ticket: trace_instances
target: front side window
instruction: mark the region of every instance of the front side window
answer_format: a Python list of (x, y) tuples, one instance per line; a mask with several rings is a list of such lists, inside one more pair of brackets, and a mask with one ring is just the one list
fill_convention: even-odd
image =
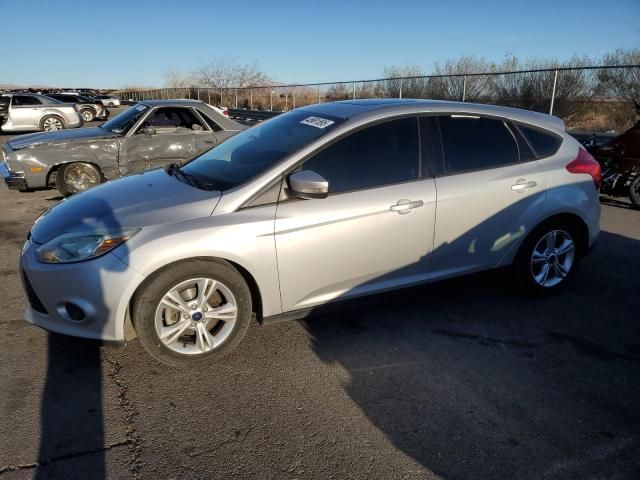
[(139, 131), (146, 127), (152, 127), (161, 130), (175, 131), (177, 129), (184, 129), (202, 131), (204, 127), (201, 122), (190, 109), (177, 107), (161, 107), (152, 112), (150, 116), (145, 119)]
[(38, 105), (42, 105), (39, 99), (35, 97), (31, 96), (21, 95), (14, 95), (13, 98), (13, 103), (12, 101), (13, 106), (23, 106)]
[(440, 116), (440, 126), (443, 146), (445, 174), (453, 174), (477, 170), (500, 167), (513, 164), (519, 161), (518, 147), (513, 136), (503, 121), (475, 116), (465, 115)]
[(413, 116), (371, 126), (354, 133), (326, 148), (305, 162), (302, 169), (314, 171), (324, 177), (329, 182), (329, 191), (333, 193), (372, 187), (406, 181), (419, 177), (420, 169), (417, 119)]

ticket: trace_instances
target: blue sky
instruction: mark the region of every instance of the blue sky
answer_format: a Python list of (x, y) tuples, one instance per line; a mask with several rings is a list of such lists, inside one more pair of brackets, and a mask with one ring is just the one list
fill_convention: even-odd
[(0, 84), (36, 84), (56, 86), (118, 87), (126, 85), (162, 86), (168, 69), (188, 71), (198, 64), (213, 58), (228, 58), (243, 63), (258, 62), (259, 66), (275, 80), (283, 83), (345, 80), (379, 77), (385, 66), (419, 65), (428, 73), (435, 62), (471, 54), (498, 62), (509, 52), (523, 59), (534, 57), (566, 59), (574, 54), (599, 56), (616, 48), (640, 48), (640, 0), (527, 1), (513, 0), (477, 1), (441, 0), (432, 2), (415, 0), (321, 1), (219, 1), (175, 0), (137, 1), (0, 0), (0, 19), (4, 38), (0, 68)]

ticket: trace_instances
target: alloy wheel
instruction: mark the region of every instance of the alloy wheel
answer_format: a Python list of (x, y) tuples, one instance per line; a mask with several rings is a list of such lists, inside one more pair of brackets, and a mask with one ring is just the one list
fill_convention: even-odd
[(225, 342), (232, 332), (237, 321), (238, 311), (236, 299), (228, 287), (219, 281), (209, 278), (194, 278), (182, 282), (170, 288), (162, 297), (156, 309), (155, 316), (155, 331), (162, 344), (177, 353), (191, 355), (205, 353), (217, 348)]
[(543, 287), (552, 287), (557, 285), (563, 281), (570, 272), (574, 264), (576, 247), (572, 237), (566, 232), (562, 230), (552, 230), (544, 235), (538, 242), (533, 250), (531, 258), (531, 271), (535, 283)]
[(45, 120), (43, 124), (43, 129), (46, 131), (54, 131), (61, 130), (64, 128), (62, 123), (59, 119), (54, 117), (50, 117)]

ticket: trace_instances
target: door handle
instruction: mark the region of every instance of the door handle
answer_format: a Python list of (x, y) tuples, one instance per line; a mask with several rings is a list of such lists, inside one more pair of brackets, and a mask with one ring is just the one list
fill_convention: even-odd
[(537, 182), (533, 181), (528, 181), (524, 179), (519, 179), (516, 183), (511, 186), (511, 189), (518, 192), (519, 193), (521, 193), (529, 189), (537, 186)]
[(422, 200), (412, 201), (409, 199), (401, 199), (394, 205), (390, 206), (390, 211), (395, 212), (399, 214), (406, 214), (410, 213), (412, 209), (424, 206), (424, 203)]

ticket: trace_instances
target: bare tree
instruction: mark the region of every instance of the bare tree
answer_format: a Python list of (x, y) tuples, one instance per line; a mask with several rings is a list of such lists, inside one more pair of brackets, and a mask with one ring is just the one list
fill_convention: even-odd
[[(633, 103), (636, 112), (636, 116), (640, 116), (640, 68), (628, 69), (627, 68), (616, 69), (600, 70), (597, 74), (605, 94)], [(602, 64), (607, 66), (640, 65), (640, 49), (632, 50), (618, 50), (614, 53), (605, 55), (602, 60)]]
[(191, 87), (193, 84), (193, 79), (189, 76), (179, 71), (171, 69), (165, 73), (165, 86), (172, 88), (182, 88)]
[(209, 62), (200, 64), (192, 73), (193, 80), (196, 85), (202, 87), (222, 89), (239, 88), (263, 86), (267, 86), (272, 83), (270, 78), (265, 73), (259, 69), (257, 63), (249, 64), (241, 64), (229, 59), (215, 59)]

